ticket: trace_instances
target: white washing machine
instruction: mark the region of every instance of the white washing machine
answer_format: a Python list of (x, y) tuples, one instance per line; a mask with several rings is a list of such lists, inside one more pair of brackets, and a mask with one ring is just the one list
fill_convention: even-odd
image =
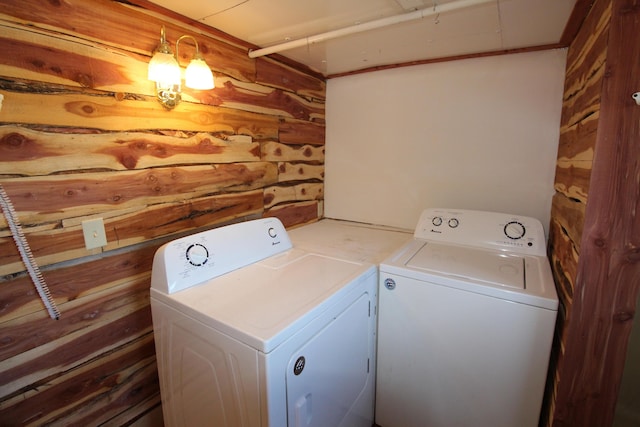
[(506, 214), (452, 209), (427, 209), (422, 213), (414, 234), (415, 238), (380, 264), (376, 423), (382, 427), (534, 427), (538, 425), (558, 305), (557, 296), (546, 252), (545, 234), (537, 219)]
[(152, 272), (151, 303), (165, 425), (195, 427), (252, 427), (317, 426), (370, 427), (373, 422), (374, 407), (377, 268), (373, 264), (345, 260), (293, 248), (287, 232), (277, 218), (267, 218), (219, 228), (175, 240), (161, 247), (155, 255)]

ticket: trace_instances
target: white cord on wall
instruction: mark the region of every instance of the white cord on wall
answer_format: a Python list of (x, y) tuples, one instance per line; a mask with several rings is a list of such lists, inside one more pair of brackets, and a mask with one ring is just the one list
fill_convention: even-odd
[(21, 226), (16, 212), (12, 203), (2, 185), (0, 185), (0, 205), (8, 224), (14, 240), (20, 254), (23, 262), (28, 271), (34, 285), (51, 318), (57, 321), (60, 317), (60, 313), (53, 299), (32, 253)]

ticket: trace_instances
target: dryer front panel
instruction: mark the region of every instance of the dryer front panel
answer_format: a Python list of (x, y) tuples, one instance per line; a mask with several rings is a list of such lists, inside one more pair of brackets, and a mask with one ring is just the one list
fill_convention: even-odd
[(292, 427), (363, 426), (370, 427), (373, 421), (374, 365), (375, 338), (374, 334), (375, 320), (373, 311), (375, 295), (364, 293), (322, 330), (294, 352), (288, 363), (286, 376), (287, 390), (288, 426)]
[(154, 324), (155, 341), (164, 419), (166, 427), (215, 426), (219, 427), (260, 426), (260, 413), (253, 408), (259, 408), (260, 396), (257, 367), (257, 351), (195, 320), (183, 315), (174, 309), (152, 298), (151, 305)]

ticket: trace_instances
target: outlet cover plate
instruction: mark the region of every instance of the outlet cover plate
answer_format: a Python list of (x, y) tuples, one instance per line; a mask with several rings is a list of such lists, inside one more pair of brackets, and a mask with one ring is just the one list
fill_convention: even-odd
[(102, 217), (94, 219), (82, 221), (82, 225), (85, 243), (85, 246), (87, 250), (98, 248), (106, 245), (107, 243), (106, 234)]

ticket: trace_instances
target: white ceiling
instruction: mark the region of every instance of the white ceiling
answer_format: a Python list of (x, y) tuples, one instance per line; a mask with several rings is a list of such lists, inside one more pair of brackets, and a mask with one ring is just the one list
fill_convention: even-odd
[[(429, 13), (428, 17), (316, 43), (311, 43), (278, 53), (326, 75), (332, 75), (379, 66), (470, 54), (547, 45), (558, 43), (576, 0), (484, 0), (483, 4), (467, 5), (467, 0), (152, 0), (152, 2), (263, 48), (293, 40), (301, 39), (342, 28), (354, 26), (423, 9)], [(446, 7), (458, 8), (447, 12)]]

